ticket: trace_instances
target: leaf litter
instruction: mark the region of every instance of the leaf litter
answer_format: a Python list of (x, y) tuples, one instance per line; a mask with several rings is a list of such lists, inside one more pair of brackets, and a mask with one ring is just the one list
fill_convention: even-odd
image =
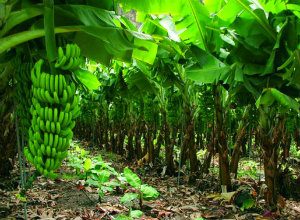
[[(196, 185), (189, 185), (186, 177), (182, 176), (179, 186), (177, 177), (159, 176), (154, 167), (150, 167), (130, 164), (131, 168), (137, 172), (144, 183), (154, 187), (160, 192), (159, 198), (152, 201), (144, 201), (142, 210), (144, 214), (140, 219), (148, 220), (163, 219), (173, 219), (177, 220), (186, 219), (229, 219), (241, 220), (288, 219), (299, 219), (300, 213), (300, 202), (291, 199), (279, 198), (282, 207), (275, 213), (265, 209), (263, 205), (264, 201), (260, 196), (259, 187), (260, 183), (250, 178), (235, 180), (234, 183), (237, 187), (236, 191), (223, 194), (218, 191), (218, 184), (217, 177), (211, 174), (202, 179), (198, 179)], [(27, 214), (29, 219), (51, 219), (58, 220), (73, 219), (77, 220), (98, 219), (114, 219), (120, 214), (128, 215), (129, 209), (120, 203), (120, 198), (124, 195), (120, 194), (107, 193), (102, 201), (99, 201), (97, 189), (83, 185), (85, 181), (73, 179), (64, 180), (60, 179), (54, 181), (48, 180), (43, 177), (39, 177), (34, 183), (32, 188), (27, 191), (26, 196)], [(17, 196), (20, 191), (19, 187), (12, 187), (8, 184), (1, 184), (0, 193), (0, 219), (24, 219), (24, 202), (20, 200)], [(244, 210), (236, 204), (240, 195), (240, 200), (249, 195), (254, 199), (255, 207), (247, 210)], [(118, 157), (113, 163), (116, 170), (121, 170), (129, 164)], [(17, 165), (13, 171), (11, 181), (18, 179), (19, 171)], [(65, 167), (63, 165), (60, 172), (64, 172)]]

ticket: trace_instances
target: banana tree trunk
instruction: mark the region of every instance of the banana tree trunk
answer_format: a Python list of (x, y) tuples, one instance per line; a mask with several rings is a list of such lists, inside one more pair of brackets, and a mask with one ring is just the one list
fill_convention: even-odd
[(210, 165), (212, 160), (212, 156), (214, 155), (214, 148), (216, 141), (215, 136), (214, 138), (214, 133), (212, 130), (211, 133), (208, 143), (207, 141), (207, 151), (204, 157), (204, 160), (201, 173), (208, 174), (209, 172)]
[(105, 148), (108, 152), (110, 146), (109, 141), (109, 128), (108, 123), (105, 123), (104, 132), (104, 140)]
[[(266, 123), (262, 123), (259, 132), (259, 136), (263, 150), (264, 170), (265, 178), (265, 182), (267, 186), (267, 190), (265, 194), (265, 198), (267, 205), (272, 209), (277, 209), (278, 187), (278, 150), (281, 141), (284, 128), (284, 120), (281, 118), (274, 118), (274, 115), (270, 116), (270, 111), (260, 110), (260, 121)], [(270, 126), (267, 125), (272, 125)]]
[(285, 131), (282, 138), (281, 142), (281, 146), (283, 150), (282, 153), (282, 159), (285, 160), (290, 156), (291, 139), (291, 134), (289, 134), (285, 129)]
[(10, 172), (10, 171), (13, 167), (12, 161), (13, 163), (16, 153), (16, 136), (15, 127), (13, 121), (11, 120), (10, 113), (7, 113), (1, 121), (0, 134), (1, 134), (0, 139), (0, 152), (1, 150), (0, 157), (0, 177), (2, 177), (9, 176)]
[(214, 87), (214, 100), (215, 104), (216, 124), (216, 136), (217, 140), (216, 147), (218, 151), (219, 155), (219, 175), (221, 186), (226, 186), (227, 190), (231, 190), (231, 182), (230, 175), (229, 162), (228, 155), (227, 138), (226, 131), (224, 127), (224, 115), (221, 98), (221, 89), (220, 85), (218, 85)]
[(230, 172), (234, 174), (235, 178), (237, 177), (238, 163), (240, 158), (241, 152), (241, 148), (243, 144), (243, 140), (245, 139), (246, 135), (246, 126), (245, 128), (244, 126), (240, 128), (237, 133), (236, 140), (234, 146), (233, 154), (231, 159), (230, 166)]
[(117, 152), (119, 155), (123, 155), (124, 151), (124, 146), (125, 134), (125, 130), (124, 130), (122, 125), (121, 125), (118, 131), (117, 140)]
[(155, 149), (154, 156), (156, 160), (159, 160), (160, 158), (159, 159), (161, 147), (163, 143), (163, 129), (160, 129), (157, 139), (156, 147)]
[(137, 159), (141, 159), (142, 157), (142, 153), (141, 138), (141, 134), (140, 127), (137, 127), (135, 135), (135, 152)]
[[(166, 114), (164, 111), (163, 115), (164, 131), (165, 153), (165, 159), (167, 168), (166, 173), (170, 175), (173, 175), (175, 170), (174, 167), (173, 148), (170, 137), (170, 130), (169, 126), (167, 122)], [(173, 132), (174, 134), (174, 131)]]
[(300, 128), (296, 128), (294, 132), (294, 139), (298, 150), (300, 150)]
[(128, 132), (128, 136), (127, 151), (127, 158), (130, 162), (134, 157), (133, 141), (133, 138), (134, 128), (130, 128)]
[(151, 163), (154, 164), (154, 149), (153, 138), (152, 134), (153, 136), (153, 132), (150, 124), (149, 127), (147, 131), (147, 139), (146, 143), (147, 141), (147, 146), (148, 150), (147, 151), (149, 154), (149, 162), (153, 162)]
[(186, 128), (183, 141), (183, 151), (182, 153), (183, 157), (182, 164), (184, 164), (185, 160), (189, 158), (190, 166), (190, 171), (191, 173), (189, 178), (189, 182), (194, 182), (196, 178), (196, 176), (199, 170), (198, 171), (199, 168), (196, 151), (195, 140), (194, 121), (192, 113), (190, 106), (186, 106), (185, 108), (186, 120)]
[(187, 143), (189, 146), (189, 150), (188, 148), (189, 153), (189, 157), (190, 163), (191, 174), (189, 178), (189, 181), (190, 183), (195, 182), (197, 175), (199, 167), (198, 164), (196, 147), (195, 143), (194, 130), (194, 120), (192, 120), (188, 127), (187, 131), (188, 133), (189, 139), (188, 137)]

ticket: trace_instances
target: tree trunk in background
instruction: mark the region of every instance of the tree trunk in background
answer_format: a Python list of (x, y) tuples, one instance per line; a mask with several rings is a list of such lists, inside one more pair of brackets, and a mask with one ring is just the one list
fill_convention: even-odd
[(110, 139), (111, 147), (110, 147), (113, 153), (116, 153), (116, 139), (115, 130), (113, 127), (110, 134)]
[(154, 154), (155, 160), (157, 160), (157, 162), (160, 162), (160, 153), (161, 147), (163, 143), (163, 128), (161, 128), (158, 135), (157, 140), (156, 146)]
[(297, 146), (297, 149), (300, 150), (300, 128), (296, 128), (294, 132), (294, 140)]
[(192, 120), (188, 127), (187, 131), (189, 134), (188, 144), (189, 146), (189, 154), (190, 164), (191, 174), (189, 178), (189, 182), (192, 183), (196, 181), (197, 174), (199, 170), (198, 162), (197, 158), (197, 154), (195, 142), (194, 131), (194, 120)]
[(291, 134), (286, 131), (286, 128), (285, 130), (282, 137), (281, 142), (281, 146), (283, 150), (282, 155), (282, 159), (285, 160), (290, 156), (291, 139)]
[(127, 151), (127, 159), (130, 161), (132, 161), (134, 157), (133, 141), (133, 138), (134, 128), (130, 128), (128, 132), (128, 136)]
[[(266, 127), (261, 126), (259, 132), (261, 143), (263, 150), (264, 169), (265, 177), (265, 182), (267, 186), (267, 191), (265, 194), (265, 198), (267, 205), (272, 209), (277, 209), (278, 189), (278, 167), (277, 169), (278, 161), (278, 150), (282, 136), (283, 131), (284, 127), (284, 120), (271, 117), (269, 112), (266, 112), (261, 110), (260, 117), (267, 121), (272, 121), (273, 127), (264, 126)], [(270, 124), (272, 123), (264, 123), (266, 124)]]
[(16, 136), (15, 127), (13, 122), (11, 118), (10, 112), (9, 112), (1, 119), (0, 134), (0, 152), (1, 150), (0, 157), (0, 177), (2, 177), (9, 176), (10, 172), (11, 169), (12, 171), (13, 166), (12, 161), (13, 163), (16, 153)]
[(151, 163), (154, 164), (154, 158), (155, 160), (154, 153), (154, 149), (153, 138), (152, 134), (153, 136), (153, 132), (150, 126), (147, 130), (147, 142), (146, 140), (149, 156), (149, 163), (153, 162)]
[(141, 159), (142, 157), (141, 141), (141, 134), (140, 129), (141, 128), (137, 127), (135, 135), (135, 149), (136, 157), (137, 159)]
[(219, 155), (219, 174), (221, 185), (225, 185), (226, 186), (228, 191), (232, 190), (231, 189), (231, 185), (230, 172), (229, 166), (228, 153), (227, 140), (226, 131), (224, 127), (224, 116), (221, 98), (221, 89), (220, 85), (218, 85), (214, 87), (214, 99), (215, 103), (216, 121), (216, 138), (217, 140), (216, 147), (218, 151)]
[(104, 141), (105, 149), (108, 151), (110, 147), (109, 140), (109, 130), (107, 125), (106, 128), (104, 132)]
[(104, 140), (103, 142), (104, 131), (102, 126), (103, 122), (103, 121), (104, 120), (100, 121), (101, 122), (97, 124), (97, 129), (98, 127), (97, 131), (98, 129), (98, 135), (97, 133), (98, 137), (98, 143), (97, 143), (102, 149), (103, 144)]
[(165, 160), (167, 168), (166, 173), (170, 175), (174, 175), (174, 162), (173, 153), (173, 149), (170, 137), (170, 129), (167, 120), (166, 112), (164, 112), (163, 115), (164, 133), (165, 151)]
[(242, 126), (238, 131), (237, 133), (236, 140), (234, 146), (233, 154), (231, 159), (230, 166), (230, 172), (234, 174), (235, 178), (237, 178), (238, 163), (240, 159), (242, 144), (243, 146), (243, 140), (245, 139), (246, 135), (246, 127)]
[[(277, 172), (278, 153), (276, 148), (274, 148), (271, 144), (273, 143), (268, 143), (271, 145), (265, 145), (263, 146), (264, 150), (264, 156), (263, 154), (264, 164), (265, 182), (268, 188), (267, 191), (265, 198), (268, 205), (272, 208), (276, 208), (277, 202), (277, 178), (278, 170)], [(263, 144), (268, 144), (267, 142)]]
[(212, 157), (214, 154), (214, 146), (216, 142), (216, 140), (214, 136), (214, 132), (212, 130), (211, 133), (211, 137), (210, 137), (208, 142), (207, 145), (207, 151), (205, 155), (203, 164), (201, 173), (208, 174), (209, 172), (210, 165), (211, 163)]
[(194, 182), (196, 178), (196, 175), (199, 170), (197, 169), (199, 168), (197, 158), (195, 142), (194, 122), (193, 116), (192, 113), (190, 106), (186, 106), (185, 108), (186, 120), (186, 127), (183, 142), (183, 148), (182, 146), (183, 151), (183, 155), (182, 166), (186, 160), (187, 159), (189, 159), (190, 164), (190, 168), (191, 174), (189, 178), (189, 182)]
[(119, 155), (123, 155), (124, 153), (124, 146), (125, 134), (125, 130), (123, 129), (123, 125), (121, 125), (118, 132), (117, 141), (117, 152)]

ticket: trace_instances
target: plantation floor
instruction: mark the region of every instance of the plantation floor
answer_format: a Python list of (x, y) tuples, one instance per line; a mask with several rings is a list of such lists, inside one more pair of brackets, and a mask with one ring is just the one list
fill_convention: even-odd
[[(280, 211), (272, 213), (263, 208), (264, 202), (257, 191), (255, 195), (257, 199), (255, 208), (245, 211), (241, 211), (233, 202), (235, 194), (231, 193), (221, 195), (218, 191), (218, 182), (215, 176), (211, 175), (207, 176), (193, 185), (188, 185), (185, 175), (181, 180), (181, 185), (178, 185), (177, 178), (158, 175), (155, 169), (148, 166), (140, 167), (131, 164), (132, 169), (139, 173), (143, 181), (148, 184), (157, 188), (160, 193), (160, 197), (156, 200), (148, 202), (144, 202), (143, 207), (144, 216), (140, 219), (195, 219), (199, 218), (210, 219), (236, 219), (240, 220), (247, 219), (300, 219), (300, 202), (290, 200), (286, 200), (280, 197)], [(33, 187), (27, 192), (27, 207), (28, 219), (55, 219), (59, 220), (68, 219), (113, 219), (120, 214), (127, 214), (129, 209), (118, 201), (124, 192), (118, 190), (113, 194), (107, 194), (101, 202), (98, 201), (98, 194), (96, 190), (90, 187), (83, 186), (84, 181), (75, 179), (50, 181), (40, 176), (34, 183)], [(18, 184), (18, 168), (16, 167), (10, 180), (1, 180), (0, 185), (0, 219), (24, 219), (24, 204), (16, 197), (19, 191), (16, 187)], [(258, 185), (257, 181), (249, 179), (240, 179), (234, 182), (235, 188), (248, 187), (254, 190)], [(114, 166), (116, 170), (120, 170), (129, 165), (119, 157), (111, 154), (104, 155), (105, 160), (114, 160)], [(139, 209), (138, 203), (132, 209)], [(62, 173), (67, 167), (62, 166)]]

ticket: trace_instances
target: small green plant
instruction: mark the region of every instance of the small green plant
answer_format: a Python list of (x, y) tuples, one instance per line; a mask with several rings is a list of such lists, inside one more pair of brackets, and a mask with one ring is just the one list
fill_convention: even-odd
[[(138, 200), (141, 208), (142, 206), (143, 200), (149, 200), (157, 198), (159, 195), (158, 191), (154, 188), (145, 184), (142, 184), (142, 182), (138, 175), (133, 172), (127, 167), (125, 168), (123, 173), (118, 173), (111, 165), (111, 163), (105, 162), (100, 155), (95, 157), (89, 156), (89, 152), (79, 147), (79, 145), (75, 145), (74, 148), (69, 151), (68, 160), (67, 166), (74, 170), (75, 170), (77, 178), (85, 180), (85, 184), (89, 186), (98, 188), (99, 200), (101, 202), (106, 193), (112, 193), (115, 189), (119, 188), (124, 189), (128, 188), (128, 184), (134, 189), (134, 193), (127, 193), (121, 198), (121, 202), (131, 207), (134, 200)], [(132, 215), (133, 215), (139, 212), (131, 211)]]
[(99, 201), (102, 200), (106, 192), (113, 192), (114, 188), (121, 185), (121, 181), (113, 179), (111, 181), (111, 176), (119, 176), (115, 169), (110, 166), (111, 164), (104, 161), (101, 156), (93, 157), (88, 154), (90, 153), (77, 145), (75, 145), (73, 149), (71, 149), (69, 153), (67, 166), (76, 171), (75, 176), (80, 179), (84, 179), (86, 185), (98, 188), (99, 197)]
[(133, 187), (136, 191), (132, 193), (125, 193), (124, 196), (120, 199), (121, 203), (127, 204), (127, 205), (131, 207), (134, 200), (139, 200), (139, 204), (141, 209), (143, 205), (143, 200), (150, 200), (155, 199), (159, 196), (159, 192), (153, 187), (150, 186), (146, 184), (142, 184), (141, 180), (136, 173), (134, 173), (130, 168), (126, 167), (123, 172), (124, 176), (126, 179), (129, 185)]

